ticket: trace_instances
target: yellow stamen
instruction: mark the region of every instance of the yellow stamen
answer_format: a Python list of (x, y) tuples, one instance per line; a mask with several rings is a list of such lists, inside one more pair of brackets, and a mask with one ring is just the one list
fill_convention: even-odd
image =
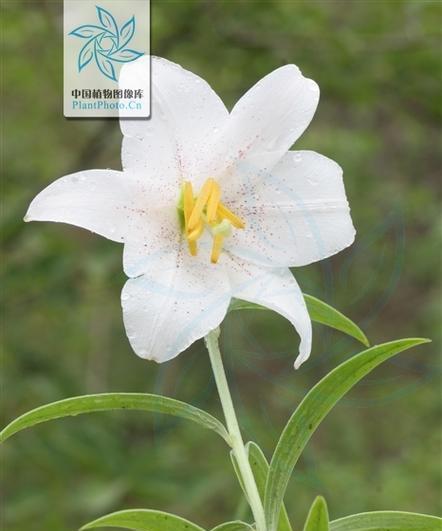
[(241, 229), (245, 228), (245, 223), (237, 216), (226, 207), (223, 203), (219, 203), (217, 211), (219, 217), (229, 220), (235, 228), (239, 228)]
[(198, 196), (193, 208), (192, 213), (189, 219), (188, 226), (188, 230), (191, 231), (195, 229), (199, 221), (210, 195), (213, 188), (214, 179), (207, 179), (203, 186), (199, 195)]
[(217, 182), (213, 180), (213, 185), (207, 205), (207, 220), (209, 224), (215, 222), (217, 218), (217, 211), (220, 201), (221, 195), (221, 191), (219, 186)]
[(184, 217), (184, 235), (187, 241), (189, 251), (192, 256), (197, 256), (198, 248), (197, 242), (207, 227), (213, 239), (212, 249), (210, 258), (212, 263), (217, 263), (220, 256), (225, 238), (230, 236), (232, 231), (232, 227), (239, 229), (245, 228), (245, 223), (221, 202), (221, 190), (219, 185), (214, 179), (209, 178), (204, 183), (198, 195), (194, 196), (193, 188), (191, 182), (185, 181), (182, 190), (182, 194), (177, 207), (180, 211), (181, 221)]
[(184, 184), (183, 203), (184, 213), (185, 225), (186, 231), (188, 226), (189, 220), (193, 209), (194, 203), (193, 190), (191, 182), (187, 181)]
[(204, 229), (204, 225), (202, 221), (200, 219), (197, 225), (193, 230), (188, 232), (187, 234), (187, 238), (189, 242), (196, 242), (201, 235)]
[(218, 234), (214, 236), (211, 256), (211, 262), (213, 263), (217, 263), (220, 255), (223, 243), (225, 236), (221, 234)]
[(188, 243), (189, 251), (192, 256), (196, 256), (197, 254), (197, 242), (195, 241), (189, 241), (188, 239)]
[[(185, 225), (185, 230), (187, 235), (187, 230), (189, 219), (191, 215), (193, 209), (194, 203), (193, 190), (191, 182), (187, 181), (184, 183), (183, 204), (184, 215)], [(197, 256), (197, 241), (191, 241), (188, 239), (188, 243), (189, 251), (192, 256)]]

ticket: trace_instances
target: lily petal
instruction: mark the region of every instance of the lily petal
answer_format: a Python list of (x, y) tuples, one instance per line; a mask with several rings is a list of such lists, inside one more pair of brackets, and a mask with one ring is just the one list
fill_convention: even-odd
[(207, 262), (207, 258), (191, 257), (184, 245), (176, 254), (159, 254), (156, 261), (152, 261), (149, 272), (139, 277), (128, 280), (123, 288), (122, 297), (123, 316), (127, 334), (132, 347), (139, 357), (160, 362), (164, 362), (175, 357), (198, 339), (204, 336), (219, 325), (225, 316), (230, 300), (229, 283), (223, 267), (210, 266)]
[(235, 257), (231, 257), (229, 266), (230, 272), (229, 276), (232, 288), (232, 296), (241, 299), (264, 306), (282, 315), (292, 323), (300, 337), (299, 353), (295, 362), (295, 369), (299, 368), (301, 364), (309, 358), (311, 350), (312, 338), (312, 327), (311, 322), (302, 293), (291, 271), (287, 268), (273, 269), (265, 269), (243, 261)]
[(319, 100), (319, 86), (312, 80), (304, 77), (298, 67), (294, 65), (286, 65), (274, 71), (255, 84), (237, 103), (232, 110), (229, 118), (219, 136), (216, 150), (210, 170), (214, 175), (219, 176), (224, 167), (231, 171), (239, 161), (245, 161), (259, 153), (273, 154), (272, 166), (279, 160), (306, 129), (313, 117)]
[[(179, 184), (184, 179), (191, 180), (197, 185), (207, 177), (200, 172), (201, 161), (206, 155), (214, 138), (214, 131), (222, 127), (228, 117), (228, 112), (221, 100), (203, 79), (175, 64), (162, 58), (152, 57), (151, 68), (152, 73), (151, 118), (147, 120), (130, 120), (120, 119), (121, 130), (125, 136), (122, 152), (123, 167), (142, 172), (146, 179), (155, 181), (160, 188), (171, 188), (176, 196)], [(121, 88), (132, 87), (137, 79), (143, 80), (147, 74), (149, 58), (145, 56), (124, 66), (121, 72), (120, 81)]]
[(324, 259), (346, 248), (354, 241), (355, 233), (345, 192), (342, 175), (342, 170), (337, 163), (312, 151), (289, 151), (271, 173), (264, 172), (250, 165), (243, 167), (238, 175), (236, 189), (230, 190), (226, 204), (230, 208), (246, 222), (246, 229), (239, 231), (235, 231), (226, 242), (226, 246), (232, 253), (250, 261), (273, 267), (301, 266)]
[(147, 201), (143, 201), (144, 193), (143, 187), (134, 177), (118, 171), (108, 170), (89, 170), (75, 173), (62, 177), (51, 184), (38, 194), (31, 203), (25, 217), (25, 221), (49, 221), (67, 223), (90, 230), (116, 242), (123, 242), (138, 232), (142, 232), (145, 224)]
[(161, 259), (166, 256), (172, 256), (176, 255), (182, 236), (180, 229), (176, 207), (175, 206), (161, 207), (153, 209), (149, 211), (147, 221), (145, 222), (143, 231), (135, 231), (127, 238), (124, 246), (123, 259), (123, 265), (124, 271), (128, 277), (136, 277), (145, 273)]

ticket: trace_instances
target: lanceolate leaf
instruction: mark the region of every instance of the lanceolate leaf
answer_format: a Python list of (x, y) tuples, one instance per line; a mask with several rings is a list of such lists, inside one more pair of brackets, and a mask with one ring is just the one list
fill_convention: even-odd
[(248, 499), (246, 490), (244, 484), (244, 482), (235, 457), (232, 450), (230, 452), (230, 456), (233, 468), (238, 480), (242, 490), (246, 499)]
[(308, 311), (312, 320), (340, 331), (356, 339), (366, 346), (370, 346), (368, 339), (362, 330), (352, 321), (336, 309), (322, 301), (310, 295), (304, 294), (304, 298), (307, 306)]
[(329, 521), (327, 505), (324, 498), (319, 495), (314, 501), (311, 507), (304, 527), (304, 531), (329, 531)]
[(0, 432), (0, 442), (4, 441), (15, 433), (40, 423), (59, 418), (92, 412), (122, 409), (141, 410), (177, 416), (194, 422), (217, 433), (227, 441), (229, 440), (228, 434), (222, 423), (208, 413), (193, 406), (177, 400), (159, 395), (138, 393), (107, 393), (103, 394), (87, 395), (67, 399), (45, 405), (30, 411), (24, 414), (13, 421)]
[[(246, 444), (246, 449), (248, 453), (249, 460), (259, 493), (262, 500), (264, 499), (265, 489), (268, 473), (269, 466), (266, 457), (258, 445), (251, 441)], [(277, 531), (292, 531), (292, 529), (284, 504), (283, 504), (278, 523)], [(233, 467), (239, 481), (241, 487), (247, 500), (247, 495), (238, 465), (232, 451), (231, 450), (230, 455)]]
[(82, 527), (81, 531), (83, 530), (104, 527), (115, 527), (128, 529), (136, 531), (205, 531), (201, 527), (189, 521), (175, 515), (159, 511), (143, 509), (133, 509), (131, 510), (125, 510), (109, 514), (95, 520)]
[[(370, 346), (368, 340), (364, 333), (354, 322), (337, 310), (320, 300), (310, 295), (304, 294), (304, 298), (311, 320), (340, 331), (356, 339), (366, 346)], [(234, 299), (231, 304), (229, 309), (230, 311), (239, 310), (269, 310), (266, 307), (238, 299)]]
[(275, 531), (284, 494), (290, 477), (294, 467), (308, 441), (320, 423), (337, 402), (360, 380), (372, 370), (384, 361), (409, 348), (430, 341), (426, 339), (413, 338), (394, 341), (370, 348), (356, 355), (336, 368), (327, 375), (308, 392), (288, 422), (282, 433), (270, 464), (265, 496), (265, 509), (268, 521), (269, 531)]
[(330, 531), (442, 531), (442, 519), (434, 516), (414, 513), (395, 511), (378, 511), (356, 514), (335, 520), (330, 523)]
[(253, 530), (252, 526), (244, 522), (238, 521), (233, 521), (231, 522), (227, 522), (223, 524), (221, 524), (212, 529), (211, 531), (253, 531)]
[[(265, 488), (268, 475), (269, 465), (265, 456), (260, 447), (254, 442), (249, 442), (247, 445), (249, 460), (257, 485), (261, 499), (264, 499)], [(280, 531), (292, 531), (292, 529), (284, 504), (283, 504), (279, 519), (277, 530)]]

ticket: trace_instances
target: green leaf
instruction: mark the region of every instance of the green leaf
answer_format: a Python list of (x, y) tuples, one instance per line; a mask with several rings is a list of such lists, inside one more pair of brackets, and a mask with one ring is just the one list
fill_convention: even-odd
[(350, 319), (334, 308), (326, 303), (310, 295), (304, 294), (304, 297), (308, 311), (312, 320), (340, 331), (354, 338), (369, 348), (370, 344), (364, 332), (352, 321)]
[[(340, 312), (324, 302), (310, 295), (303, 294), (310, 317), (314, 321), (340, 331), (356, 339), (366, 346), (369, 347), (369, 342), (363, 331), (352, 321)], [(230, 311), (243, 310), (270, 310), (267, 308), (257, 304), (237, 299), (233, 299), (229, 308)]]
[(115, 512), (104, 516), (93, 521), (83, 526), (80, 531), (101, 527), (114, 527), (125, 528), (136, 531), (205, 531), (201, 527), (189, 521), (175, 515), (160, 511), (143, 509), (133, 509)]
[[(254, 441), (249, 441), (246, 445), (247, 454), (261, 499), (264, 499), (265, 489), (268, 473), (269, 466), (266, 457), (258, 445)], [(284, 503), (280, 515), (277, 531), (293, 531), (284, 505)], [(230, 455), (234, 470), (237, 476), (241, 487), (247, 500), (247, 494), (245, 490), (243, 480), (233, 452), (231, 450)]]
[(223, 524), (221, 524), (212, 529), (211, 531), (253, 531), (253, 527), (250, 525), (244, 522), (237, 520), (238, 521), (227, 522)]
[(247, 500), (247, 494), (242, 476), (237, 463), (236, 459), (232, 450), (230, 452), (230, 457), (233, 468), (239, 482), (241, 488)]
[(87, 395), (62, 400), (39, 407), (24, 414), (13, 421), (0, 432), (0, 442), (3, 442), (14, 434), (24, 429), (49, 420), (86, 413), (122, 409), (149, 411), (177, 416), (194, 422), (217, 433), (229, 443), (229, 436), (222, 423), (207, 412), (185, 403), (174, 399), (153, 394), (135, 393), (107, 393), (103, 394)]
[[(247, 443), (246, 447), (248, 451), (249, 460), (255, 479), (261, 499), (264, 499), (265, 488), (268, 475), (269, 465), (265, 456), (261, 449), (256, 443), (251, 441)], [(283, 503), (279, 518), (277, 530), (280, 531), (293, 531), (285, 507)]]
[(431, 531), (442, 531), (442, 519), (437, 517), (423, 514), (395, 511), (378, 511), (356, 514), (335, 520), (330, 523), (330, 531)]
[(414, 346), (429, 342), (428, 339), (413, 338), (394, 341), (370, 348), (356, 355), (336, 368), (328, 374), (310, 390), (292, 415), (282, 433), (272, 458), (266, 487), (265, 500), (265, 511), (267, 516), (269, 531), (274, 531), (288, 482), (294, 467), (308, 441), (320, 423), (337, 402), (360, 380), (376, 367), (386, 360), (399, 353)]
[(329, 519), (327, 506), (326, 502), (324, 498), (318, 495), (314, 501), (309, 511), (304, 527), (304, 531), (329, 531)]

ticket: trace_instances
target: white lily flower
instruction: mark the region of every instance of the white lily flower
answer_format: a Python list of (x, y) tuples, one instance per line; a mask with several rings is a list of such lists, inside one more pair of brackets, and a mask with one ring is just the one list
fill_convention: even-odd
[[(309, 357), (311, 349), (311, 323), (301, 291), (288, 267), (305, 265), (333, 255), (351, 244), (355, 234), (345, 193), (341, 168), (333, 161), (312, 151), (287, 151), (311, 122), (319, 99), (319, 89), (315, 82), (304, 77), (295, 65), (282, 66), (262, 79), (241, 98), (230, 113), (209, 85), (199, 77), (164, 59), (152, 58), (152, 117), (148, 120), (120, 120), (123, 135), (122, 152), (123, 171), (101, 170), (83, 171), (62, 177), (42, 191), (31, 203), (25, 220), (64, 222), (88, 229), (114, 241), (124, 243), (123, 269), (129, 278), (122, 291), (123, 314), (127, 335), (134, 350), (140, 357), (162, 362), (173, 358), (222, 322), (232, 297), (264, 305), (286, 317), (293, 325), (301, 338), (296, 368)], [(121, 88), (146, 85), (146, 56), (124, 66), (120, 80)]]

